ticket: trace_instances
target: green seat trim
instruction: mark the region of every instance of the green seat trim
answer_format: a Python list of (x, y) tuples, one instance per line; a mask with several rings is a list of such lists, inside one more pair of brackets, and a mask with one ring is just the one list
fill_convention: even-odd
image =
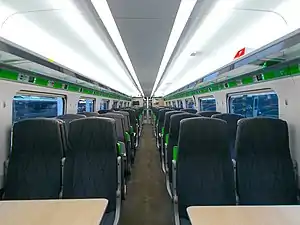
[(173, 149), (173, 160), (177, 161), (178, 155), (178, 146), (174, 146)]

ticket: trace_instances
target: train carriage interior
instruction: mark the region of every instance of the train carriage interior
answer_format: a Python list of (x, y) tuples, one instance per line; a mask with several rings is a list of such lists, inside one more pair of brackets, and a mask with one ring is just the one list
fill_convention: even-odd
[[(50, 225), (60, 208), (53, 209), (52, 215), (34, 215), (37, 205), (32, 207), (32, 213), (22, 213), (21, 202), (53, 202), (95, 200), (106, 199), (104, 211), (98, 215), (95, 223), (83, 213), (76, 213), (70, 205), (70, 213), (61, 213), (61, 224), (74, 224), (68, 219), (78, 217), (77, 224), (123, 225), (215, 225), (243, 224), (261, 225), (253, 221), (255, 217), (265, 225), (278, 224), (293, 225), (300, 224), (300, 166), (300, 67), (300, 0), (43, 0), (0, 0), (0, 225), (36, 224), (41, 220)], [(245, 215), (249, 212), (227, 214), (217, 210), (230, 209), (244, 210), (252, 207), (258, 210), (255, 216)], [(276, 220), (262, 211), (266, 209), (279, 209)], [(19, 204), (9, 208), (5, 206), (10, 203)], [(217, 212), (212, 214), (205, 212), (211, 209)]]

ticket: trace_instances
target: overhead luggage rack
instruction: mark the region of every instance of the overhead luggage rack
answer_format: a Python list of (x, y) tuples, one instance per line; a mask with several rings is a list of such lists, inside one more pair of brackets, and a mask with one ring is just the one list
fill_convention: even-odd
[[(292, 64), (299, 64), (300, 48), (300, 29), (298, 29), (293, 32), (272, 42), (265, 46), (237, 59), (230, 63), (191, 83), (166, 96), (166, 99), (172, 99), (176, 96), (186, 97), (192, 95), (191, 92), (194, 94), (198, 94), (215, 91), (225, 88), (230, 88), (232, 85), (237, 86), (249, 83), (257, 82), (271, 78), (265, 75), (269, 68), (273, 70), (284, 70), (284, 67), (290, 67), (285, 71), (280, 71), (283, 77), (287, 73), (294, 74), (299, 72), (299, 67), (297, 72)], [(238, 81), (237, 79), (234, 83), (230, 83), (231, 79), (239, 77), (243, 77), (250, 74), (259, 76), (255, 78), (249, 78), (248, 81), (244, 80)], [(260, 76), (263, 72), (264, 76)], [(222, 83), (222, 87), (218, 86)], [(195, 92), (197, 89), (199, 93)], [(273, 76), (274, 79), (277, 76)]]

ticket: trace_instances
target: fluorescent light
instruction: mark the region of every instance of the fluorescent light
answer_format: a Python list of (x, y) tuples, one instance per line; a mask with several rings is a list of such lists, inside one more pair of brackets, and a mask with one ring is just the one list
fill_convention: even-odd
[(173, 52), (182, 33), (191, 14), (197, 1), (198, 0), (182, 0), (179, 7), (173, 26), (167, 45), (164, 54), (154, 85), (152, 91), (151, 95), (152, 97), (162, 76)]
[[(104, 57), (97, 53), (100, 61), (105, 64), (101, 67), (80, 54), (62, 43), (57, 39), (49, 35), (47, 31), (40, 28), (28, 20), (21, 14), (16, 14), (8, 19), (0, 31), (1, 36), (49, 59), (59, 63), (92, 79), (129, 95), (135, 95), (138, 93), (135, 87), (129, 78), (122, 69), (112, 54), (92, 30), (91, 28), (75, 9), (68, 6), (69, 11), (65, 11), (59, 15), (63, 14), (63, 17), (73, 30), (78, 30), (78, 36), (80, 32), (89, 36), (79, 36), (83, 38), (86, 37), (87, 42), (90, 41), (95, 46), (99, 45), (104, 47), (100, 50), (105, 51)], [(16, 11), (10, 10), (6, 10), (7, 14)], [(1, 5), (1, 14), (5, 8)], [(70, 16), (68, 20), (64, 16)], [(87, 45), (91, 51), (91, 45)], [(119, 77), (115, 80), (114, 76)], [(100, 52), (99, 49), (94, 48)], [(78, 26), (75, 27), (76, 23)]]
[(177, 59), (172, 64), (169, 71), (166, 72), (165, 79), (162, 83), (168, 83), (175, 79), (181, 72), (186, 65), (190, 57), (191, 53), (195, 52), (196, 50), (201, 52), (201, 48), (202, 49), (229, 18), (232, 10), (239, 2), (241, 0), (237, 0), (225, 1), (219, 0), (209, 14), (208, 14), (203, 23), (195, 33), (183, 51)]
[(131, 74), (139, 89), (139, 90), (142, 94), (144, 97), (144, 94), (139, 81), (136, 74), (123, 42), (116, 24), (111, 12), (108, 4), (106, 0), (91, 0), (91, 1), (95, 8), (98, 14), (106, 28), (108, 32), (116, 46), (126, 65)]

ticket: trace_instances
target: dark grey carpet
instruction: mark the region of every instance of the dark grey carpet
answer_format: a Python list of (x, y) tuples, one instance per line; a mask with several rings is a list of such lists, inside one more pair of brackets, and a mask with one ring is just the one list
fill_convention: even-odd
[(127, 199), (123, 203), (121, 214), (120, 225), (172, 225), (172, 205), (165, 186), (164, 175), (161, 169), (159, 159), (159, 154), (155, 146), (155, 139), (152, 133), (152, 126), (145, 124), (143, 130), (141, 141), (133, 171), (131, 179), (128, 185), (128, 192)]

